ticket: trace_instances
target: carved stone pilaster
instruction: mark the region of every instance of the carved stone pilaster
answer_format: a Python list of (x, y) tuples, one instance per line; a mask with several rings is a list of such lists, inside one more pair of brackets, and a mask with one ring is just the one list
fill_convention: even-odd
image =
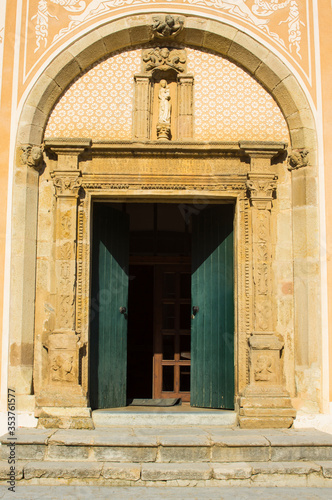
[(135, 98), (133, 122), (133, 135), (135, 139), (143, 140), (147, 140), (150, 138), (151, 120), (151, 76), (147, 75), (135, 75)]
[(177, 79), (178, 81), (178, 139), (193, 139), (193, 89), (194, 79), (192, 75), (178, 75)]
[[(51, 172), (56, 200), (56, 227), (55, 262), (56, 305), (54, 330), (44, 342), (44, 346), (48, 352), (48, 386), (36, 397), (38, 408), (49, 408), (59, 407), (64, 408), (62, 418), (59, 417), (59, 411), (55, 411), (59, 422), (58, 426), (71, 426), (92, 427), (91, 419), (80, 419), (80, 422), (67, 418), (65, 408), (70, 407), (87, 407), (87, 399), (80, 384), (79, 363), (79, 354), (81, 346), (80, 337), (76, 333), (76, 289), (77, 271), (76, 254), (78, 197), (82, 179), (80, 170), (78, 170), (78, 156), (86, 148), (73, 144), (66, 144), (64, 148), (57, 144), (52, 150), (58, 155), (58, 164), (62, 167)], [(48, 423), (54, 425), (54, 415), (50, 409), (47, 417), (43, 414), (42, 422), (47, 425), (47, 418), (51, 418)]]
[(290, 397), (283, 387), (283, 380), (281, 354), (284, 344), (283, 340), (275, 334), (272, 313), (272, 251), (271, 216), (272, 204), (277, 185), (277, 178), (274, 174), (264, 173), (248, 173), (247, 186), (251, 207), (252, 247), (253, 281), (253, 331), (249, 339), (249, 384), (245, 390), (243, 396), (239, 398), (239, 419), (241, 427), (289, 427), (292, 423), (295, 416), (295, 410), (291, 407)]

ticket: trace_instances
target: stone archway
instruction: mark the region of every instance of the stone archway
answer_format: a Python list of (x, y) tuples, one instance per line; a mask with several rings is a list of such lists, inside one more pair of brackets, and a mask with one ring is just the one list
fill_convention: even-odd
[[(14, 187), (14, 204), (20, 205), (26, 214), (23, 219), (14, 224), (13, 235), (13, 266), (25, 276), (22, 284), (13, 276), (13, 286), (21, 288), (21, 294), (17, 294), (12, 305), (20, 314), (20, 324), (16, 325), (16, 339), (11, 337), (10, 343), (33, 346), (34, 324), (33, 300), (35, 291), (35, 247), (37, 223), (38, 170), (41, 166), (36, 154), (34, 159), (30, 147), (40, 145), (43, 139), (43, 132), (50, 112), (57, 99), (72, 80), (90, 65), (106, 55), (120, 49), (148, 42), (151, 38), (150, 17), (146, 16), (134, 25), (124, 20), (114, 22), (99, 28), (77, 41), (53, 60), (40, 78), (28, 97), (22, 113), (18, 134), (18, 151), (25, 147), (25, 155), (18, 154), (17, 171), (21, 173)], [(294, 155), (293, 186), (297, 203), (293, 208), (293, 218), (295, 250), (299, 235), (303, 242), (303, 226), (307, 234), (318, 219), (317, 205), (300, 193), (306, 193), (306, 186), (316, 175), (314, 166), (316, 157), (315, 128), (309, 104), (298, 82), (288, 69), (274, 54), (247, 35), (235, 29), (213, 21), (202, 21), (196, 18), (186, 18), (185, 25), (179, 37), (179, 42), (195, 47), (211, 50), (229, 58), (244, 68), (268, 90), (278, 103), (288, 124), (293, 148), (297, 151), (310, 150), (311, 169)], [(309, 285), (312, 281), (311, 271), (303, 272), (303, 253), (300, 248), (298, 254), (294, 257), (295, 279), (298, 275), (298, 286), (294, 304), (309, 300)], [(10, 379), (19, 380), (25, 396), (31, 394), (32, 382), (32, 366), (10, 368)], [(297, 330), (305, 344), (310, 342), (308, 325), (314, 323), (315, 328), (310, 334), (319, 331), (319, 322), (310, 311), (306, 309), (307, 319), (301, 310)], [(249, 154), (255, 171), (266, 162), (266, 154), (253, 149)], [(66, 145), (66, 156), (71, 156), (70, 162), (77, 160), (77, 155), (84, 145), (74, 144), (74, 150)], [(304, 350), (298, 354), (298, 366), (310, 366), (308, 350)], [(249, 178), (253, 198), (258, 196), (253, 180)], [(23, 252), (17, 252), (18, 245), (23, 235)], [(29, 305), (23, 305), (22, 297), (29, 297)], [(265, 195), (265, 203), (269, 203), (272, 194)], [(318, 260), (318, 255), (315, 249), (312, 258)], [(276, 345), (275, 350), (281, 349)]]

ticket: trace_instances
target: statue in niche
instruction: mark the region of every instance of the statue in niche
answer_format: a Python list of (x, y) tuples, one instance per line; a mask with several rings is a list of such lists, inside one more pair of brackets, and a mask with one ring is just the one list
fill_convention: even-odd
[(160, 83), (160, 88), (158, 97), (159, 101), (159, 111), (158, 122), (161, 123), (170, 123), (171, 113), (171, 103), (170, 90), (168, 86), (167, 85), (167, 81), (165, 80), (161, 80)]
[(157, 135), (158, 139), (163, 139), (170, 140), (171, 134), (171, 130), (170, 126), (171, 120), (171, 101), (170, 90), (167, 84), (167, 80), (162, 79), (160, 82), (160, 88), (158, 96), (158, 114)]

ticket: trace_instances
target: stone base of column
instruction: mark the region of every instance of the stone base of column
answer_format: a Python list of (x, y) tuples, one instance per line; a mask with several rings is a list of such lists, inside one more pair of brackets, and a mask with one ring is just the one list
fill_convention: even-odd
[(239, 424), (241, 428), (287, 428), (291, 427), (296, 416), (296, 411), (292, 406), (289, 394), (280, 387), (269, 387), (269, 389), (260, 391), (257, 387), (249, 387), (246, 390), (244, 395), (238, 398), (238, 404)]
[(51, 428), (74, 429), (94, 429), (94, 426), (91, 414), (91, 408), (59, 407), (42, 407), (36, 409), (35, 416), (39, 419), (37, 426), (39, 428)]

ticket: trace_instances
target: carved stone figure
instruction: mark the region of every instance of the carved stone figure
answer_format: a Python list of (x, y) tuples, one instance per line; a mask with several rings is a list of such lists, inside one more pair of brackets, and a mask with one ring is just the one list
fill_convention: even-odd
[(160, 87), (158, 97), (158, 113), (157, 136), (158, 139), (163, 139), (170, 140), (171, 136), (171, 129), (170, 125), (171, 121), (171, 101), (170, 90), (165, 79), (160, 80)]
[(154, 24), (151, 26), (155, 36), (159, 38), (166, 38), (175, 37), (183, 28), (183, 20), (178, 17), (174, 19), (172, 15), (158, 16), (153, 17)]
[(289, 154), (288, 162), (289, 166), (288, 169), (290, 170), (297, 169), (303, 167), (308, 166), (309, 162), (308, 156), (309, 152), (308, 150), (304, 149), (305, 150), (297, 151), (293, 152), (290, 156)]
[(40, 170), (42, 166), (43, 154), (43, 148), (40, 146), (36, 146), (28, 145), (26, 146), (22, 146), (22, 150), (23, 152), (22, 157), (23, 163), (30, 167), (37, 169), (35, 170)]
[(167, 81), (164, 79), (160, 81), (160, 88), (158, 98), (159, 102), (158, 123), (165, 123), (170, 124), (171, 118), (171, 103), (170, 90), (167, 85)]

